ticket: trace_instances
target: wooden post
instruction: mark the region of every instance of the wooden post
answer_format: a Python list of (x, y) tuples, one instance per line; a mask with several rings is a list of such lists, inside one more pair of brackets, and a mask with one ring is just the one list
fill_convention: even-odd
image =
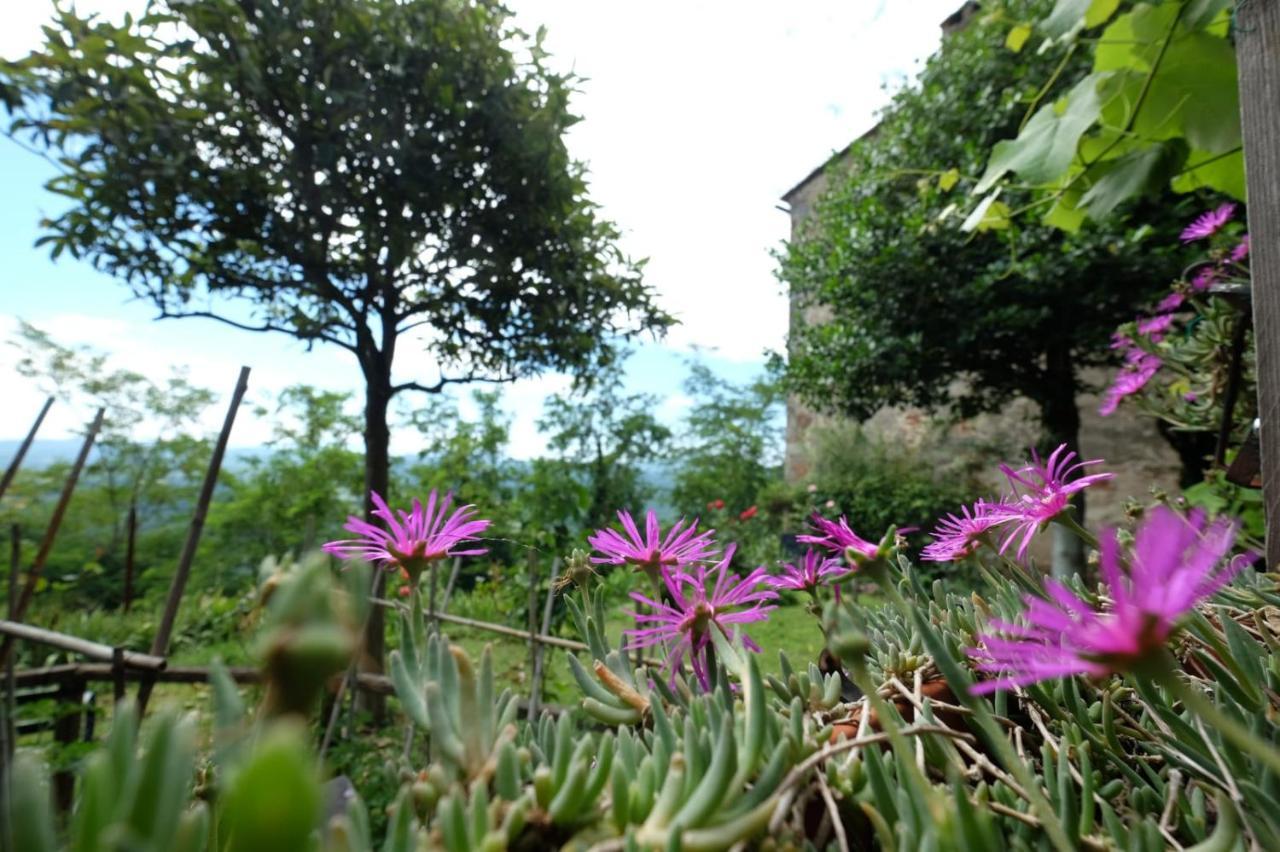
[[(77, 741), (80, 737), (83, 708), (81, 704), (85, 687), (84, 679), (72, 676), (63, 679), (56, 697), (58, 715), (54, 727), (54, 738), (62, 749)], [(63, 768), (56, 771), (53, 778), (55, 805), (60, 814), (70, 814), (74, 803), (75, 772), (68, 768)], [(62, 762), (66, 762), (66, 755), (63, 753), (56, 756)]]
[(30, 430), (18, 449), (0, 481), (0, 498), (2, 498), (11, 484), (45, 417), (54, 402), (54, 398), (50, 397), (46, 401)]
[[(541, 697), (546, 647), (544, 643), (538, 642), (534, 655), (528, 710), (528, 719), (536, 720), (541, 702)], [(540, 635), (548, 635), (554, 606), (559, 565), (559, 559), (555, 558), (552, 563), (550, 574), (551, 580), (545, 600), (541, 625)]]
[(135, 566), (135, 547), (137, 527), (137, 511), (136, 502), (131, 502), (127, 518), (127, 534), (124, 570), (123, 593), (122, 607), (125, 614), (129, 613), (132, 601)]
[(1280, 4), (1272, 0), (1254, 0), (1237, 4), (1235, 29), (1248, 199), (1248, 223), (1251, 240), (1252, 297), (1257, 359), (1257, 381), (1263, 491), (1266, 516), (1266, 568), (1272, 571), (1280, 562), (1280, 111), (1276, 108), (1280, 101)]
[[(26, 583), (12, 612), (11, 621), (21, 621), (33, 596), (42, 571), (57, 535), (61, 523), (79, 478), (103, 421), (105, 410), (100, 408), (91, 424), (82, 446), (65, 483), (36, 556), (27, 573)], [(8, 661), (14, 642), (13, 637), (6, 637), (0, 647), (0, 662)]]
[[(165, 657), (179, 606), (196, 552), (235, 418), (246, 391), (250, 368), (242, 365), (201, 489), (189, 529), (169, 591), (163, 615), (151, 648), (151, 655)], [(138, 719), (143, 717), (155, 680), (142, 680), (138, 695)]]
[(450, 575), (446, 585), (439, 609), (439, 613), (443, 613), (447, 611), (449, 604), (460, 569), (461, 558), (456, 556), (453, 560)]
[(529, 639), (529, 666), (528, 670), (531, 677), (536, 661), (538, 642), (533, 638), (537, 633), (537, 613), (539, 573), (537, 559), (537, 550), (530, 550), (528, 562), (528, 575), (529, 579), (527, 616)]

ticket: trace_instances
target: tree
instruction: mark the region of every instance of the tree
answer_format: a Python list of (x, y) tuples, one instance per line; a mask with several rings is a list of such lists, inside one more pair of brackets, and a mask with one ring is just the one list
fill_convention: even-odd
[(716, 375), (706, 364), (693, 362), (684, 390), (696, 402), (684, 419), (675, 443), (676, 473), (671, 497), (677, 509), (686, 514), (700, 514), (709, 503), (722, 500), (729, 511), (738, 512), (751, 508), (767, 485), (777, 479), (780, 472), (782, 428), (780, 414), (783, 398), (781, 387), (770, 375), (745, 384), (736, 384)]
[[(562, 135), (576, 119), (567, 108), (573, 78), (548, 69), (540, 41), (515, 30), (501, 5), (433, 0), (158, 0), (143, 17), (116, 25), (59, 7), (42, 50), (2, 68), (0, 90), (14, 118), (10, 132), (55, 155), (60, 172), (47, 186), (71, 204), (44, 224), (52, 253), (85, 257), (155, 305), (161, 318), (207, 318), (249, 331), (276, 332), (345, 348), (357, 359), (365, 381), (365, 492), (387, 491), (389, 474), (387, 405), (404, 390), (438, 392), (456, 383), (511, 380), (548, 369), (582, 373), (608, 357), (612, 338), (663, 330), (670, 322), (616, 243), (617, 233), (586, 198), (585, 169), (568, 155)], [(395, 374), (396, 352), (409, 345), (423, 352), (409, 376)], [(381, 660), (381, 617), (376, 611), (369, 636), (370, 654)]]
[(623, 394), (623, 372), (617, 366), (599, 378), (588, 391), (570, 395), (555, 394), (547, 399), (543, 416), (538, 422), (539, 430), (550, 435), (549, 446), (560, 454), (584, 480), (592, 496), (586, 517), (589, 524), (606, 525), (614, 522), (614, 513), (620, 509), (638, 510), (648, 491), (643, 479), (642, 464), (661, 457), (672, 432), (654, 416), (659, 400), (651, 394)]
[[(1017, 52), (1006, 47), (1006, 20), (1024, 20), (1048, 10), (1041, 0), (1008, 0), (944, 42), (914, 85), (895, 95), (876, 131), (852, 146), (846, 157), (828, 172), (832, 184), (798, 237), (781, 254), (781, 275), (805, 310), (820, 309), (830, 320), (792, 328), (787, 361), (787, 385), (817, 407), (863, 419), (884, 406), (906, 404), (965, 417), (999, 409), (1015, 396), (1027, 397), (1039, 407), (1046, 449), (1062, 442), (1077, 450), (1080, 419), (1076, 401), (1083, 368), (1113, 361), (1107, 340), (1118, 324), (1129, 319), (1179, 271), (1175, 234), (1192, 207), (1172, 200), (1130, 209), (1128, 221), (1082, 227), (1075, 235), (1009, 215), (1031, 195), (1011, 189), (987, 206), (974, 235), (956, 227), (957, 189), (972, 185), (995, 141), (1015, 133), (1028, 106), (1060, 61), (1068, 78), (1082, 58)], [(1078, 547), (1054, 561), (1063, 569), (1081, 564)]]

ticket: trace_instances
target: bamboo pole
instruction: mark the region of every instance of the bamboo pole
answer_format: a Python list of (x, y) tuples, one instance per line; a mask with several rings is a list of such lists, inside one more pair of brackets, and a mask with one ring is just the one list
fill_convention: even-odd
[[(151, 647), (151, 654), (162, 657), (166, 655), (177, 613), (198, 545), (235, 418), (246, 391), (250, 368), (242, 365), (201, 489), (189, 529), (169, 591), (161, 621)], [(143, 680), (138, 693), (138, 718), (142, 719), (155, 681)]]
[[(93, 660), (103, 662), (112, 662), (115, 657), (116, 649), (111, 646), (46, 629), (9, 620), (0, 620), (0, 634), (13, 638), (45, 645), (81, 655)], [(135, 668), (155, 671), (165, 668), (166, 658), (125, 650), (121, 654), (121, 660), (125, 666)]]
[[(528, 642), (535, 642), (572, 651), (586, 651), (590, 649), (585, 643), (560, 637), (539, 634), (506, 626), (441, 612), (432, 613), (428, 611), (423, 614), (429, 618), (435, 618), (443, 622), (494, 633), (519, 639)], [(383, 598), (371, 598), (372, 604), (388, 608), (398, 608), (400, 603)]]
[(137, 528), (137, 511), (136, 502), (131, 502), (127, 518), (127, 533), (125, 558), (122, 608), (125, 615), (129, 613), (132, 601), (135, 566), (135, 548)]
[[(99, 408), (90, 426), (78, 455), (65, 483), (36, 556), (27, 573), (26, 581), (16, 606), (12, 611), (12, 620), (18, 622), (22, 620), (33, 596), (42, 571), (52, 548), (67, 508), (104, 418), (105, 409)], [(13, 637), (6, 637), (0, 648), (0, 662), (8, 661), (14, 642)]]
[(46, 401), (27, 435), (19, 446), (14, 456), (0, 481), (0, 498), (2, 498), (15, 477), (25, 456), (54, 401), (54, 397), (49, 397)]
[(529, 659), (528, 670), (531, 678), (534, 669), (539, 645), (535, 639), (538, 625), (537, 614), (539, 571), (536, 550), (529, 550), (528, 573), (529, 578), (527, 624)]
[[(538, 642), (535, 651), (529, 702), (529, 718), (536, 718), (541, 700), (545, 654), (546, 649), (544, 643)], [(545, 601), (540, 631), (540, 635), (548, 635), (553, 611), (560, 560), (556, 557), (552, 563), (550, 574), (550, 582)]]

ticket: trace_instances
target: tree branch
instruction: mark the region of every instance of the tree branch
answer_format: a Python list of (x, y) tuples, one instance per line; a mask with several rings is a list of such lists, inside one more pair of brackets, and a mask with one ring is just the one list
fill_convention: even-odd
[(253, 332), (277, 332), (287, 334), (298, 339), (309, 341), (318, 340), (339, 346), (358, 355), (356, 346), (331, 335), (319, 332), (315, 333), (302, 333), (295, 329), (268, 323), (253, 325), (234, 320), (210, 311), (192, 311), (174, 312), (161, 308), (158, 319), (183, 318), (202, 318), (214, 320), (238, 329)]
[(513, 375), (500, 377), (485, 376), (473, 371), (463, 376), (455, 377), (442, 377), (432, 385), (424, 385), (418, 382), (407, 382), (392, 386), (390, 395), (393, 397), (402, 391), (416, 391), (430, 394), (439, 393), (449, 384), (462, 384), (475, 382), (498, 383), (509, 383), (515, 381), (517, 377)]

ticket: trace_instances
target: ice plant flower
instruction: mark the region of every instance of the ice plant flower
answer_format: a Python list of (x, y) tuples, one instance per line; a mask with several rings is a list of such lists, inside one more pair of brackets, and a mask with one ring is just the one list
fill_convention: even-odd
[(613, 529), (601, 529), (588, 538), (588, 542), (599, 555), (593, 555), (591, 561), (597, 564), (630, 565), (645, 572), (657, 585), (662, 569), (684, 566), (694, 562), (712, 559), (717, 553), (713, 539), (714, 530), (697, 531), (697, 519), (688, 524), (682, 517), (663, 537), (655, 511), (648, 510), (645, 532), (642, 536), (629, 512), (619, 511), (618, 516), (626, 536)]
[(1237, 245), (1232, 250), (1229, 255), (1229, 261), (1235, 263), (1239, 263), (1249, 256), (1250, 248), (1250, 238), (1248, 234), (1244, 234)]
[(1158, 341), (1171, 326), (1174, 318), (1167, 313), (1138, 320), (1136, 327), (1138, 333), (1149, 338), (1154, 341)]
[(921, 559), (940, 562), (956, 561), (973, 554), (982, 543), (982, 537), (990, 530), (1012, 520), (1017, 517), (1016, 510), (1003, 503), (980, 500), (971, 508), (967, 506), (961, 508), (961, 516), (950, 514), (939, 522), (932, 533), (934, 541), (921, 550)]
[[(778, 598), (775, 591), (760, 586), (768, 574), (762, 565), (743, 578), (728, 569), (735, 547), (729, 544), (721, 561), (709, 568), (704, 563), (693, 566), (690, 570), (662, 567), (661, 576), (665, 591), (662, 601), (656, 601), (638, 592), (631, 592), (629, 596), (643, 608), (633, 614), (637, 624), (635, 629), (624, 630), (624, 649), (631, 650), (658, 646), (668, 653), (663, 670), (673, 675), (687, 655), (699, 683), (706, 692), (711, 689), (713, 672), (708, 664), (708, 652), (712, 644), (712, 630), (718, 630), (730, 640), (738, 626), (764, 620), (775, 607), (765, 603)], [(762, 649), (743, 633), (739, 633), (744, 647), (757, 653)]]
[(374, 491), (370, 495), (375, 508), (373, 515), (385, 523), (386, 529), (355, 516), (350, 516), (344, 528), (357, 535), (356, 539), (327, 542), (321, 547), (324, 551), (344, 559), (362, 559), (384, 567), (399, 566), (412, 580), (416, 580), (428, 563), (434, 560), (457, 556), (481, 555), (487, 551), (483, 548), (457, 549), (461, 546), (477, 541), (477, 536), (489, 526), (492, 521), (474, 518), (475, 508), (469, 505), (459, 507), (451, 513), (452, 495), (448, 494), (439, 500), (436, 490), (431, 490), (425, 507), (415, 498), (410, 512), (390, 509), (383, 498)]
[(1199, 511), (1186, 518), (1162, 505), (1150, 511), (1136, 535), (1132, 553), (1124, 559), (1114, 530), (1105, 531), (1100, 540), (1100, 571), (1109, 592), (1110, 603), (1102, 607), (1091, 606), (1058, 581), (1046, 578), (1047, 599), (1028, 596), (1020, 624), (992, 621), (992, 632), (978, 636), (981, 647), (968, 650), (980, 670), (998, 675), (997, 679), (979, 682), (972, 691), (984, 693), (1077, 674), (1099, 677), (1130, 670), (1162, 649), (1183, 616), (1227, 583), (1253, 556), (1224, 561), (1235, 540), (1237, 524), (1224, 518), (1208, 524)]
[(1070, 478), (1087, 466), (1101, 463), (1101, 459), (1076, 462), (1076, 452), (1068, 452), (1066, 443), (1059, 445), (1044, 461), (1032, 450), (1032, 464), (1015, 469), (1006, 464), (1000, 466), (1010, 485), (1012, 493), (1005, 502), (1009, 508), (1011, 529), (1000, 548), (1003, 553), (1015, 539), (1021, 538), (1017, 553), (1019, 559), (1023, 558), (1032, 538), (1045, 525), (1069, 509), (1071, 496), (1091, 485), (1113, 478), (1113, 473), (1100, 473)]
[(1221, 205), (1213, 210), (1204, 213), (1198, 217), (1181, 232), (1181, 241), (1187, 242), (1210, 237), (1222, 228), (1232, 217), (1237, 205), (1229, 202)]
[(845, 555), (851, 550), (855, 553), (868, 559), (874, 559), (878, 552), (878, 546), (863, 539), (851, 529), (845, 516), (841, 516), (838, 521), (829, 520), (815, 512), (809, 521), (818, 534), (803, 534), (796, 537), (797, 542), (816, 545), (827, 549), (836, 554)]
[(786, 589), (813, 593), (828, 581), (847, 575), (851, 570), (840, 561), (820, 553), (810, 547), (799, 564), (783, 563), (781, 574), (763, 578), (765, 584), (777, 589)]
[(1185, 302), (1185, 297), (1183, 293), (1175, 290), (1167, 295), (1157, 304), (1156, 311), (1160, 313), (1169, 313), (1178, 309)]
[(1103, 402), (1099, 408), (1099, 415), (1108, 416), (1116, 411), (1120, 402), (1125, 398), (1141, 391), (1163, 364), (1162, 359), (1155, 355), (1135, 350), (1139, 355), (1130, 359), (1128, 364), (1119, 372), (1106, 392)]
[(1212, 268), (1206, 268), (1199, 271), (1194, 277), (1191, 283), (1192, 289), (1198, 292), (1208, 290), (1213, 283), (1217, 280), (1218, 274), (1216, 270)]

